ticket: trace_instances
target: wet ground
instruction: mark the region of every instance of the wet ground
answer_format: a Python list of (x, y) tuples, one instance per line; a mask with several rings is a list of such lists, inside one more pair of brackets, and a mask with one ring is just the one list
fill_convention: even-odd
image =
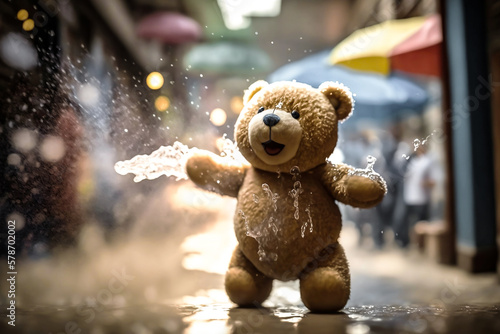
[(109, 333), (276, 333), (342, 333), (355, 334), (378, 333), (500, 333), (500, 305), (463, 305), (444, 308), (421, 305), (374, 305), (352, 306), (336, 314), (314, 314), (309, 312), (302, 306), (286, 306), (251, 309), (236, 308), (230, 304), (211, 304), (209, 305), (140, 305), (122, 308), (107, 308), (100, 311), (96, 311), (95, 315), (82, 321), (82, 310), (71, 308), (37, 307), (27, 310), (19, 311), (15, 328), (3, 323), (0, 327), (2, 333), (90, 333), (94, 334)]
[[(197, 194), (198, 190), (186, 186), (167, 189), (146, 205), (137, 220), (148, 223), (134, 225), (134, 236), (111, 242), (105, 240), (97, 228), (90, 227), (84, 230), (75, 250), (27, 261), (18, 266), (16, 327), (9, 326), (3, 306), (0, 333), (73, 333), (77, 334), (126, 333), (344, 333), (354, 334), (377, 333), (500, 333), (500, 286), (497, 274), (470, 275), (456, 268), (435, 264), (413, 249), (403, 251), (393, 246), (387, 234), (388, 245), (382, 250), (373, 249), (368, 239), (364, 247), (359, 247), (355, 228), (347, 222), (341, 236), (352, 270), (352, 295), (346, 308), (338, 314), (312, 314), (301, 304), (297, 282), (283, 283), (275, 281), (272, 295), (262, 308), (242, 309), (230, 303), (223, 289), (223, 275), (235, 242), (231, 224), (233, 201), (210, 194)], [(157, 212), (169, 210), (168, 204), (176, 208), (162, 221)], [(0, 287), (5, 291), (5, 283), (0, 282)]]

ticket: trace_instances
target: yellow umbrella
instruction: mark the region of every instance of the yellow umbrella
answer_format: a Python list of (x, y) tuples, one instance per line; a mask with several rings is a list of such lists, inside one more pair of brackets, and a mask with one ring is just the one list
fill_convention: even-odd
[(395, 49), (404, 42), (421, 30), (428, 17), (415, 17), (415, 18), (396, 20), (391, 20), (369, 27), (357, 30), (345, 39), (334, 48), (330, 55), (329, 60), (332, 65), (343, 65), (361, 71), (377, 72), (386, 75), (390, 73), (391, 67), (390, 57)]

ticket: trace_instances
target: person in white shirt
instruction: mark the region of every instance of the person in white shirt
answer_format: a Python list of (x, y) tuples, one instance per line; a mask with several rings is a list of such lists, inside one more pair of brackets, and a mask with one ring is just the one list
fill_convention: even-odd
[(427, 147), (424, 145), (420, 145), (409, 159), (405, 174), (403, 192), (403, 196), (406, 207), (405, 213), (403, 219), (398, 222), (395, 227), (395, 238), (400, 247), (407, 247), (409, 243), (409, 232), (418, 221), (429, 219), (429, 215), (431, 200), (431, 196), (432, 190), (436, 184), (437, 180), (437, 169), (436, 162), (427, 152)]

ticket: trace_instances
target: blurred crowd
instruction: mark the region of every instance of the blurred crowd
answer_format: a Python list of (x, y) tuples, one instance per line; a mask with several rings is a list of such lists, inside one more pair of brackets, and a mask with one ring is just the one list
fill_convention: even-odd
[(373, 129), (350, 133), (339, 145), (340, 155), (343, 162), (361, 168), (366, 167), (366, 157), (370, 155), (376, 157), (375, 171), (383, 176), (386, 181), (388, 190), (382, 203), (372, 209), (357, 209), (349, 207), (343, 207), (345, 220), (353, 222), (359, 234), (359, 246), (365, 245), (371, 237), (374, 248), (381, 249), (388, 242), (394, 241), (401, 249), (409, 246), (414, 227), (419, 222), (430, 222), (442, 220), (443, 199), (438, 196), (439, 191), (435, 191), (441, 184), (443, 177), (442, 165), (437, 154), (430, 149), (429, 141), (433, 138), (422, 141), (416, 138), (414, 142), (409, 143), (403, 139), (403, 132), (400, 126), (396, 124), (391, 126), (386, 130), (378, 129), (379, 134)]

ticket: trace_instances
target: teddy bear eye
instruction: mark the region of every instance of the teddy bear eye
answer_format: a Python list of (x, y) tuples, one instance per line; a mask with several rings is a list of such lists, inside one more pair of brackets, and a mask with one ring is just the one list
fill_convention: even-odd
[(264, 107), (260, 107), (258, 110), (258, 113), (260, 113), (264, 111), (266, 109)]
[(300, 117), (300, 113), (296, 110), (293, 110), (291, 113), (292, 117), (296, 119), (298, 119)]

